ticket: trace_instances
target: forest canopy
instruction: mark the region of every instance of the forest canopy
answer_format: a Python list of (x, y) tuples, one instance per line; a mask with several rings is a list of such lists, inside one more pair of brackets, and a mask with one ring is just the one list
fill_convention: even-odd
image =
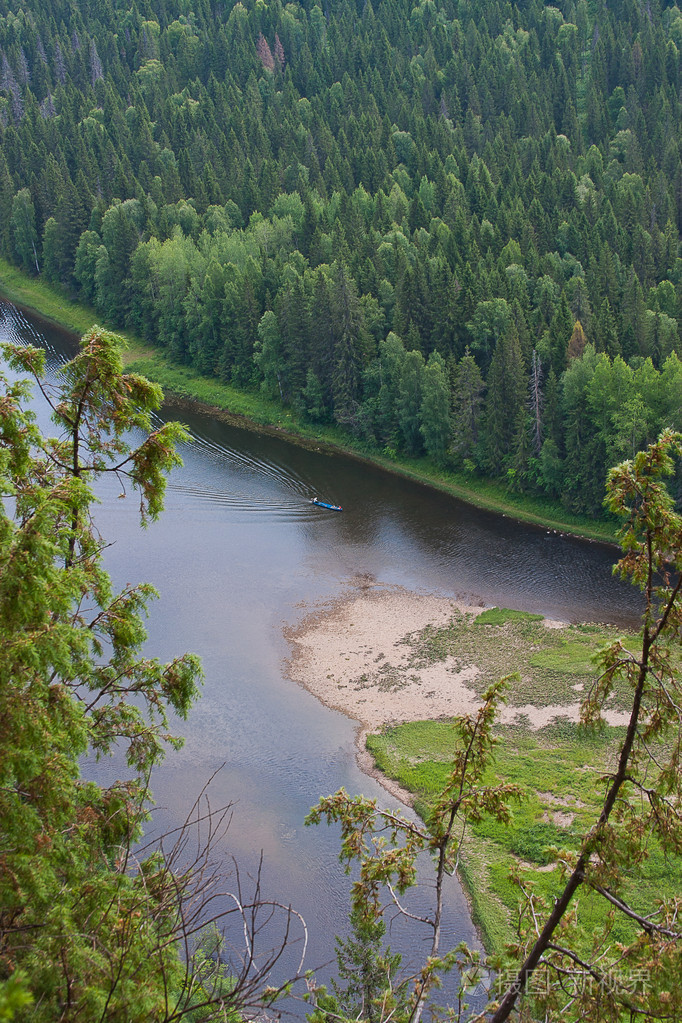
[(0, 1), (0, 254), (91, 302), (102, 317), (166, 348), (174, 359), (243, 388), (262, 388), (316, 422), (337, 422), (375, 450), (429, 456), (436, 462), (505, 479), (512, 488), (560, 498), (574, 512), (599, 514), (607, 467), (651, 442), (664, 427), (682, 427), (681, 317), (682, 129), (682, 12), (675, 4), (511, 3), (500, 0), (305, 0), (301, 3), (163, 0), (37, 3)]

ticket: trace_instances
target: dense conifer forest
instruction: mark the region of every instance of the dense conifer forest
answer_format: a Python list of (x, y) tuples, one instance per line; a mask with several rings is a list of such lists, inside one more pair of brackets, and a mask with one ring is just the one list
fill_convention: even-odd
[(682, 208), (682, 10), (650, 0), (511, 2), (503, 0), (214, 0), (0, 0), (0, 254), (89, 301), (106, 320), (165, 347), (174, 359), (244, 388), (262, 388), (317, 423), (336, 422), (377, 451), (430, 456), (436, 463), (504, 479), (512, 489), (559, 497), (572, 512), (599, 514), (607, 467), (650, 442), (664, 426), (682, 427), (682, 262), (678, 256)]

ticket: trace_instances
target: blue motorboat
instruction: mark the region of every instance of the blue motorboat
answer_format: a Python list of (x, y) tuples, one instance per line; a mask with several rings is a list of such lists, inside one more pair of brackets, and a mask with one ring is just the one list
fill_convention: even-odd
[(334, 504), (323, 501), (317, 498), (312, 498), (310, 502), (311, 503), (320, 507), (339, 512), (343, 510), (341, 506), (334, 505)]

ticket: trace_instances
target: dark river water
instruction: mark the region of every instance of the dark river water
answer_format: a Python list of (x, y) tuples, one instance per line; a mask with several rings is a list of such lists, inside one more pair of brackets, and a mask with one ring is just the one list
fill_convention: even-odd
[[(212, 804), (233, 803), (233, 821), (220, 852), (229, 867), (233, 856), (244, 878), (255, 873), (262, 850), (264, 891), (302, 912), (311, 933), (307, 966), (314, 967), (333, 958), (334, 935), (345, 930), (349, 882), (337, 863), (338, 837), (334, 829), (304, 827), (304, 817), (319, 796), (344, 787), (391, 805), (391, 798), (356, 766), (354, 751), (355, 722), (324, 707), (287, 677), (284, 631), (313, 606), (344, 594), (359, 576), (370, 574), (382, 583), (536, 612), (568, 621), (598, 620), (636, 625), (638, 615), (637, 592), (611, 577), (615, 549), (564, 537), (474, 509), (451, 498), (344, 457), (329, 457), (226, 425), (207, 416), (174, 407), (171, 400), (162, 415), (186, 422), (195, 440), (183, 449), (184, 466), (171, 477), (163, 517), (145, 531), (138, 526), (135, 499), (118, 500), (119, 487), (101, 487), (96, 519), (102, 535), (112, 542), (105, 559), (116, 584), (151, 581), (161, 593), (150, 614), (148, 653), (167, 659), (188, 649), (201, 655), (206, 676), (202, 699), (176, 730), (186, 736), (183, 750), (171, 754), (154, 775), (155, 827), (179, 825), (207, 778), (220, 768), (210, 788)], [(53, 367), (70, 351), (69, 339), (0, 304), (0, 338), (46, 345)], [(447, 936), (450, 940), (475, 939), (462, 891), (453, 879), (448, 894)], [(394, 926), (392, 945), (417, 953), (428, 935)], [(344, 507), (342, 515), (309, 505), (313, 494)], [(94, 777), (108, 777), (117, 764), (85, 766)]]

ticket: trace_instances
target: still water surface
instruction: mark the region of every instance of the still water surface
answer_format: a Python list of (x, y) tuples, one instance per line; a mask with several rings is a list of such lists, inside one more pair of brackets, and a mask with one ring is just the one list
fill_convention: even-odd
[[(357, 769), (354, 753), (355, 723), (321, 705), (286, 677), (284, 631), (314, 606), (344, 594), (368, 573), (382, 583), (541, 613), (569, 621), (599, 620), (636, 625), (638, 614), (637, 594), (610, 575), (615, 549), (552, 534), (474, 509), (454, 499), (344, 457), (330, 457), (232, 427), (168, 402), (162, 417), (185, 421), (195, 440), (182, 451), (184, 466), (171, 477), (163, 517), (145, 531), (138, 526), (134, 497), (121, 502), (118, 487), (101, 487), (96, 520), (102, 535), (113, 542), (105, 557), (116, 584), (151, 581), (161, 593), (149, 620), (148, 652), (166, 660), (188, 649), (201, 654), (206, 677), (202, 699), (176, 730), (187, 738), (182, 752), (171, 754), (153, 779), (158, 827), (179, 825), (207, 778), (223, 765), (211, 787), (212, 804), (233, 802), (233, 821), (222, 852), (227, 864), (233, 856), (244, 876), (255, 873), (262, 849), (264, 856), (263, 886), (268, 894), (296, 907), (308, 921), (311, 949), (307, 965), (314, 967), (333, 958), (333, 935), (344, 931), (349, 885), (337, 862), (338, 840), (333, 829), (304, 827), (304, 816), (320, 795), (344, 788), (392, 803), (381, 788)], [(0, 304), (0, 338), (45, 345), (54, 369), (71, 351), (69, 339)], [(454, 941), (475, 939), (465, 901), (454, 879), (448, 895), (447, 937)], [(394, 927), (392, 945), (414, 952), (428, 936)], [(344, 507), (342, 515), (309, 505), (313, 494)], [(91, 773), (103, 778), (112, 766), (88, 765)]]

